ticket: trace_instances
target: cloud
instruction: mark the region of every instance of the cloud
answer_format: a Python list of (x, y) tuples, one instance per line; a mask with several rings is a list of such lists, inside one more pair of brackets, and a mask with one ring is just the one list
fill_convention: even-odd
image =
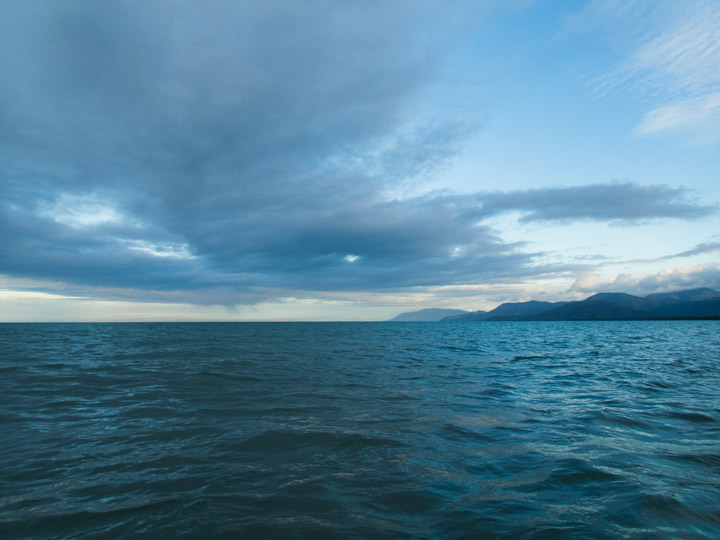
[(616, 67), (597, 79), (594, 84), (595, 89), (604, 92), (623, 92), (637, 97), (639, 102), (649, 109), (636, 129), (636, 133), (643, 136), (664, 133), (674, 133), (689, 137), (691, 142), (708, 145), (717, 143), (720, 139), (720, 5), (712, 0), (692, 0), (680, 3), (664, 0), (652, 3), (637, 1), (596, 0), (588, 3), (579, 15), (572, 19), (571, 25), (575, 31), (592, 32), (599, 30), (614, 43), (614, 51), (624, 58)]
[(699, 244), (693, 248), (685, 251), (660, 257), (653, 259), (639, 259), (631, 262), (654, 262), (679, 258), (694, 256), (716, 251), (720, 251), (720, 242), (708, 242)]
[(720, 137), (720, 133), (716, 132), (720, 122), (720, 91), (660, 106), (647, 113), (645, 117), (635, 131), (641, 135), (649, 135), (664, 132), (690, 132), (697, 143), (704, 144), (712, 144)]
[(360, 291), (500, 281), (580, 270), (581, 265), (547, 265), (523, 244), (506, 242), (485, 220), (502, 212), (522, 212), (524, 221), (592, 220), (624, 222), (656, 218), (696, 218), (714, 210), (692, 202), (684, 189), (626, 183), (502, 193), (490, 192), (462, 195), (444, 192), (400, 198), (395, 191), (431, 175), (453, 157), (479, 120), (434, 111), (428, 89), (454, 45), (450, 37), (466, 30), (477, 3), (456, 4), (453, 17), (438, 17), (434, 2), (341, 4), (321, 0), (300, 4), (274, 2), (188, 1), (43, 3), (23, 0), (5, 2), (0, 27), (0, 187), (0, 274), (39, 281), (43, 290), (61, 289), (72, 295), (177, 302), (233, 304), (296, 296), (297, 291)]
[(584, 274), (578, 277), (568, 291), (574, 292), (592, 293), (601, 292), (622, 292), (642, 296), (653, 293), (669, 292), (677, 290), (707, 287), (720, 290), (720, 268), (716, 262), (694, 266), (687, 266), (664, 269), (656, 273), (627, 273), (619, 274), (612, 278), (606, 278), (593, 274)]
[[(328, 202), (319, 194), (298, 204), (278, 193), (264, 205), (237, 205), (235, 212), (226, 210), (222, 199), (190, 213), (191, 218), (171, 226), (160, 226), (146, 216), (124, 223), (113, 220), (77, 219), (86, 199), (68, 222), (64, 213), (35, 212), (5, 204), (0, 216), (7, 221), (0, 234), (5, 248), (0, 258), (4, 274), (79, 284), (94, 288), (93, 294), (139, 298), (138, 290), (156, 291), (146, 295), (159, 301), (179, 300), (203, 303), (202, 296), (231, 303), (252, 301), (290, 289), (313, 290), (362, 290), (445, 285), (518, 279), (580, 269), (581, 265), (549, 265), (540, 263), (543, 253), (527, 252), (522, 244), (505, 242), (482, 221), (503, 212), (523, 212), (522, 221), (563, 221), (584, 219), (623, 222), (654, 218), (697, 218), (714, 209), (688, 202), (683, 189), (622, 183), (469, 195), (435, 193), (409, 199), (383, 200), (378, 193)], [(230, 189), (224, 195), (231, 199), (238, 195)], [(179, 200), (183, 205), (192, 205), (194, 201)], [(103, 211), (99, 215), (125, 215)]]
[(628, 182), (613, 183), (555, 188), (544, 188), (502, 193), (489, 193), (482, 197), (483, 209), (489, 213), (516, 211), (522, 213), (520, 220), (524, 222), (549, 222), (581, 220), (604, 221), (627, 223), (664, 218), (695, 219), (704, 217), (717, 212), (717, 207), (699, 204), (691, 200), (687, 189), (658, 185), (644, 186)]

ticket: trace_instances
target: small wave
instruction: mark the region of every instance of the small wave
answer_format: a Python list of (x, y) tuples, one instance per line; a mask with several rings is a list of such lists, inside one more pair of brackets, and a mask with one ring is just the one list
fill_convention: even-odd
[(372, 498), (372, 506), (387, 511), (393, 515), (401, 514), (415, 515), (422, 514), (433, 511), (445, 503), (445, 498), (439, 493), (435, 491), (425, 490), (404, 490), (400, 491), (392, 491), (380, 494)]
[(479, 443), (494, 442), (494, 438), (488, 435), (468, 428), (453, 424), (447, 424), (442, 427), (440, 432), (444, 438), (455, 441)]
[(563, 485), (590, 484), (599, 483), (606, 484), (610, 482), (620, 481), (622, 478), (620, 475), (602, 470), (590, 465), (582, 460), (571, 459), (569, 460), (564, 460), (556, 464), (556, 470), (543, 481), (547, 485)]
[(598, 411), (590, 416), (588, 419), (592, 421), (597, 421), (605, 423), (636, 428), (642, 428), (646, 429), (650, 427), (650, 425), (637, 417), (632, 417), (620, 414), (604, 411)]
[(309, 446), (332, 449), (361, 449), (369, 447), (383, 447), (394, 448), (406, 446), (402, 442), (381, 437), (372, 437), (356, 434), (340, 434), (324, 431), (313, 431), (309, 432), (295, 431), (268, 430), (241, 442), (234, 444), (233, 448), (238, 451), (259, 452), (292, 450)]
[(138, 524), (142, 522), (144, 516), (153, 517), (173, 510), (181, 506), (184, 501), (178, 498), (170, 498), (158, 501), (152, 501), (140, 504), (116, 506), (106, 510), (66, 512), (41, 515), (32, 514), (0, 523), (0, 532), (4, 531), (11, 537), (27, 538), (32, 537), (54, 537), (58, 531), (82, 531), (82, 536), (96, 536), (101, 535), (122, 536), (138, 528)]
[(420, 398), (412, 396), (405, 394), (400, 394), (396, 395), (386, 396), (379, 398), (383, 401), (393, 402), (396, 401), (419, 401)]
[(694, 464), (698, 464), (707, 467), (720, 470), (720, 454), (692, 454), (684, 453), (682, 454), (674, 454), (665, 456), (667, 459), (686, 462)]
[(681, 420), (693, 423), (698, 423), (702, 424), (709, 423), (716, 423), (719, 421), (717, 419), (711, 416), (704, 414), (696, 412), (679, 412), (671, 411), (663, 414), (664, 417)]

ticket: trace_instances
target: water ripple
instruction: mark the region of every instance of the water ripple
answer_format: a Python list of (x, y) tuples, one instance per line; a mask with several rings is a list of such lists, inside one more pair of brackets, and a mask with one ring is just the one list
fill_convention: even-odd
[(169, 536), (297, 538), (535, 538), (720, 538), (720, 369), (720, 324), (714, 321), (439, 324), (94, 324), (0, 325), (0, 537)]

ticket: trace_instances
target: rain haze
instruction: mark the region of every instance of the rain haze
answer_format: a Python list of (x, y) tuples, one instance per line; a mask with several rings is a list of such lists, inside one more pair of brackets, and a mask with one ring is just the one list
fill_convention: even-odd
[(720, 288), (720, 8), (715, 1), (463, 2), (296, 2), (75, 1), (53, 2), (4, 1), (0, 21), (0, 321), (271, 320), (383, 320), (402, 312), (425, 308), (489, 309), (504, 301), (580, 299), (602, 290), (644, 294), (696, 287)]

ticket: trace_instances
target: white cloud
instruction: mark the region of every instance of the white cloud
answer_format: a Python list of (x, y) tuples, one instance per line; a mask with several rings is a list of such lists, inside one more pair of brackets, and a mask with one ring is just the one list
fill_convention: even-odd
[(720, 96), (720, 91), (672, 103), (655, 108), (646, 114), (644, 119), (636, 129), (636, 133), (640, 135), (651, 135), (663, 132), (690, 132), (694, 142), (703, 145), (714, 144), (720, 137)]
[(582, 292), (588, 294), (600, 292), (623, 292), (642, 296), (653, 293), (671, 292), (676, 290), (706, 287), (720, 289), (720, 267), (716, 262), (697, 265), (666, 268), (654, 273), (622, 273), (612, 277), (602, 277), (596, 274), (586, 274), (579, 276), (570, 288), (569, 292)]
[(75, 228), (82, 228), (108, 224), (121, 224), (131, 221), (126, 216), (106, 200), (95, 195), (81, 195), (61, 194), (52, 201), (44, 202), (38, 205), (38, 215), (52, 219), (59, 223)]
[(124, 240), (123, 244), (130, 250), (142, 253), (156, 257), (166, 258), (189, 259), (194, 258), (188, 245), (184, 243), (154, 243), (142, 240)]
[(645, 136), (666, 133), (689, 135), (692, 144), (714, 144), (720, 140), (720, 3), (713, 0), (689, 0), (682, 2), (625, 2), (619, 5), (616, 0), (591, 1), (577, 19), (573, 21), (574, 30), (600, 29), (605, 36), (611, 36), (616, 48), (627, 52), (621, 64), (595, 81), (595, 89), (601, 92), (621, 92), (634, 96), (649, 109), (635, 131), (637, 135)]

